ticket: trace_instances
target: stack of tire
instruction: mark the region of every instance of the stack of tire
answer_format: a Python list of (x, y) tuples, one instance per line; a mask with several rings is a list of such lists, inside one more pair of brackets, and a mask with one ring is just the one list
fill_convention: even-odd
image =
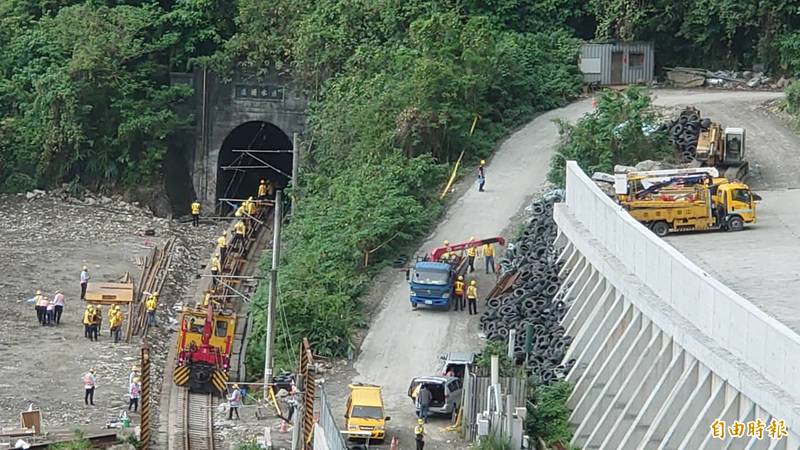
[(709, 118), (701, 118), (700, 111), (694, 108), (687, 108), (682, 111), (677, 119), (667, 123), (661, 127), (669, 133), (669, 140), (675, 149), (677, 158), (683, 163), (690, 163), (695, 160), (696, 156), (697, 143), (701, 132), (707, 130), (710, 126), (712, 122)]
[[(518, 273), (517, 281), (507, 293), (489, 300), (487, 309), (480, 319), (482, 329), (489, 340), (507, 342), (510, 330), (515, 329), (514, 354), (515, 364), (523, 364), (530, 374), (536, 377), (545, 385), (564, 377), (574, 364), (574, 360), (563, 363), (564, 357), (572, 339), (560, 324), (568, 309), (568, 305), (559, 294), (562, 281), (558, 275), (560, 267), (557, 261), (558, 255), (554, 246), (558, 228), (552, 218), (553, 204), (562, 199), (559, 194), (546, 197), (533, 203), (531, 207), (533, 215), (526, 225), (522, 237), (510, 247), (500, 265)], [(533, 331), (531, 353), (525, 354), (525, 333), (530, 323)]]

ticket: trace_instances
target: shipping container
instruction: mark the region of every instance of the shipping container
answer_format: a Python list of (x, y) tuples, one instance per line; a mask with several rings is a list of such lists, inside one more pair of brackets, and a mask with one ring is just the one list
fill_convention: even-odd
[(615, 85), (624, 85), (651, 82), (654, 78), (654, 50), (652, 42), (618, 42), (596, 43), (586, 42), (581, 45), (579, 66), (583, 74), (585, 83), (597, 83), (602, 86)]

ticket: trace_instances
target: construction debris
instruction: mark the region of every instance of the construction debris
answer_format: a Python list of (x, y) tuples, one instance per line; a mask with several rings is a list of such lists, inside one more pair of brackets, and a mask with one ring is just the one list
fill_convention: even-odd
[(728, 89), (782, 90), (794, 80), (790, 78), (781, 77), (778, 81), (762, 72), (746, 71), (741, 72), (721, 70), (713, 71), (698, 68), (676, 67), (674, 68), (666, 68), (668, 83), (674, 87), (684, 88), (709, 87)]

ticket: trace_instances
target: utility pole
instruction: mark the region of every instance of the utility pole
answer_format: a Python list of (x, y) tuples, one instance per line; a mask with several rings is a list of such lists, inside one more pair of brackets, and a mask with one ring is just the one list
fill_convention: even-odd
[(292, 170), (291, 186), (293, 191), (292, 194), (292, 199), (291, 214), (294, 215), (297, 209), (297, 201), (300, 193), (299, 192), (298, 184), (300, 168), (300, 145), (298, 133), (294, 132), (293, 135)]
[(270, 271), (270, 281), (266, 320), (265, 368), (264, 373), (265, 378), (264, 393), (265, 400), (269, 400), (269, 391), (273, 376), (273, 351), (275, 331), (275, 313), (277, 297), (277, 277), (280, 249), (280, 239), (282, 219), (282, 190), (275, 190), (275, 197), (274, 224), (274, 231), (272, 257), (272, 267)]

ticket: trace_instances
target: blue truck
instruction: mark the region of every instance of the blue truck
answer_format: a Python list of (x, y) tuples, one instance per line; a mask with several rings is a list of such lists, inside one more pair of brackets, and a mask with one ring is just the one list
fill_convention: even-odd
[(406, 271), (406, 276), (410, 286), (410, 301), (413, 309), (420, 305), (449, 309), (454, 295), (454, 285), (458, 276), (465, 274), (467, 267), (467, 259), (463, 254), (465, 250), (482, 246), (486, 244), (496, 244), (505, 245), (505, 241), (501, 236), (478, 240), (472, 239), (467, 242), (439, 247), (433, 250), (430, 257), (426, 256), (418, 259), (413, 268)]
[(439, 262), (422, 260), (416, 263), (409, 277), (410, 291), (410, 301), (413, 308), (422, 305), (449, 309), (455, 280), (457, 276), (453, 265), (448, 262)]

